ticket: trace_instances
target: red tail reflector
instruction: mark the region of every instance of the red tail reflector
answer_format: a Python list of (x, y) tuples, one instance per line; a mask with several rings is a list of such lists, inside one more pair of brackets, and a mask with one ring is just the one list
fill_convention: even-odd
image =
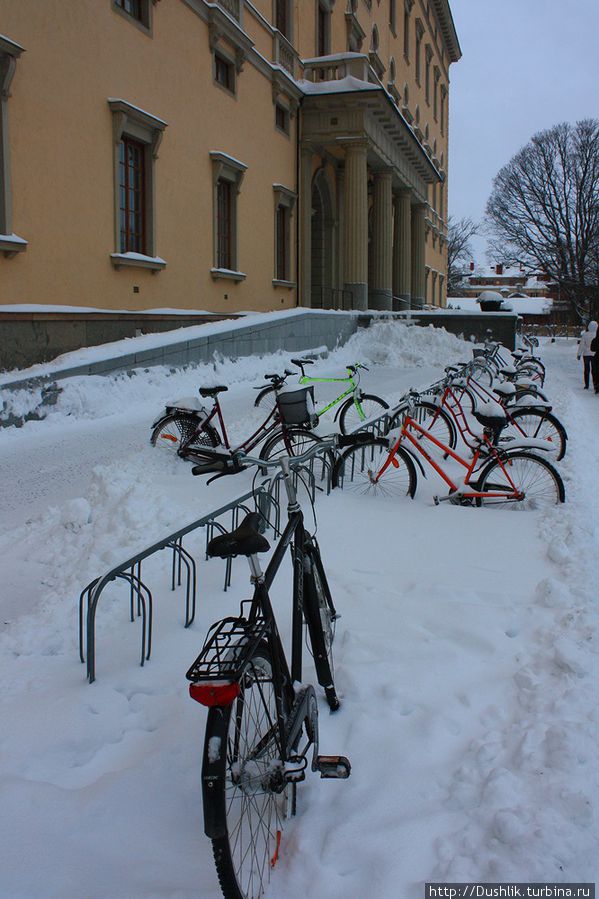
[(399, 468), (399, 463), (395, 455), (391, 458), (391, 462), (394, 468)]
[(274, 868), (279, 858), (279, 854), (282, 834), (281, 830), (277, 830), (276, 835), (276, 839), (275, 850), (270, 862), (272, 868)]
[(208, 707), (231, 705), (240, 693), (240, 688), (238, 682), (214, 682), (212, 683), (206, 683), (190, 684), (189, 689), (190, 697), (201, 704)]

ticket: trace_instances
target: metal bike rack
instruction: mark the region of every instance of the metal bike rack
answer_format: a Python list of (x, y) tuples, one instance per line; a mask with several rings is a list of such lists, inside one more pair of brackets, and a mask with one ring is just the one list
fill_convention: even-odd
[[(81, 662), (87, 665), (87, 678), (91, 684), (96, 678), (96, 644), (95, 623), (98, 604), (107, 584), (120, 579), (129, 583), (130, 621), (141, 618), (141, 665), (150, 658), (152, 643), (153, 598), (151, 590), (142, 579), (142, 562), (165, 548), (172, 551), (171, 577), (171, 589), (175, 590), (185, 580), (185, 628), (189, 627), (194, 621), (197, 595), (197, 562), (183, 545), (183, 537), (201, 528), (206, 528), (206, 546), (215, 530), (223, 533), (226, 529), (217, 519), (231, 513), (231, 530), (237, 526), (241, 512), (246, 513), (250, 511), (247, 502), (268, 494), (272, 482), (266, 481), (252, 491), (246, 493), (220, 508), (212, 511), (117, 565), (101, 576), (93, 579), (82, 591), (79, 598), (79, 654)], [(278, 521), (279, 514), (276, 503), (267, 499), (264, 505), (266, 522), (271, 526), (269, 510), (273, 507)], [(232, 560), (228, 558), (225, 568), (225, 591), (231, 582)]]
[[(183, 538), (201, 528), (205, 528), (205, 548), (216, 533), (224, 533), (237, 527), (241, 516), (250, 512), (256, 503), (261, 513), (265, 529), (269, 527), (278, 532), (281, 524), (281, 499), (280, 495), (281, 473), (266, 478), (255, 488), (171, 534), (117, 565), (101, 576), (93, 579), (82, 591), (79, 598), (79, 658), (86, 665), (87, 679), (92, 684), (96, 677), (96, 615), (99, 601), (107, 585), (117, 580), (123, 580), (129, 584), (130, 621), (141, 618), (141, 666), (150, 658), (152, 645), (153, 596), (149, 587), (142, 577), (142, 562), (162, 550), (168, 549), (172, 552), (171, 571), (171, 590), (176, 590), (184, 581), (185, 599), (185, 628), (190, 627), (195, 618), (197, 598), (197, 562), (183, 544)], [(309, 463), (293, 473), (296, 483), (301, 476), (314, 502), (317, 478), (314, 472), (315, 459), (311, 459)], [(318, 464), (325, 469), (320, 471), (321, 481), (326, 475), (326, 491), (331, 492), (331, 466), (329, 458), (326, 454), (318, 458)], [(231, 585), (233, 559), (229, 558), (225, 561), (224, 591)], [(227, 527), (218, 519), (230, 515)]]

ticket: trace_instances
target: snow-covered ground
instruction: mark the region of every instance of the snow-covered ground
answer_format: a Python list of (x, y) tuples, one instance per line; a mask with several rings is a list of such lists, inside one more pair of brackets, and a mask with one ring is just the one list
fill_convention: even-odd
[[(437, 479), (420, 480), (415, 501), (356, 497), (338, 491), (317, 501), (319, 539), (341, 618), (336, 635), (336, 677), (344, 704), (333, 716), (321, 705), (321, 752), (348, 754), (354, 767), (349, 782), (309, 779), (300, 787), (298, 814), (285, 832), (269, 896), (290, 899), (421, 899), (424, 881), (594, 881), (596, 876), (599, 715), (597, 708), (597, 586), (599, 582), (599, 491), (596, 486), (599, 397), (583, 389), (573, 341), (543, 346), (550, 398), (569, 431), (568, 453), (560, 465), (568, 502), (543, 514), (432, 505)], [(245, 561), (234, 562), (232, 589), (222, 593), (223, 564), (199, 561), (199, 611), (191, 629), (183, 629), (183, 594), (169, 591), (170, 559), (164, 553), (143, 572), (153, 590), (155, 611), (153, 655), (142, 669), (138, 664), (140, 625), (128, 623), (128, 594), (123, 584), (104, 596), (98, 614), (98, 680), (89, 687), (77, 653), (77, 600), (82, 587), (113, 564), (247, 489), (249, 473), (205, 486), (184, 464), (148, 447), (149, 426), (168, 399), (195, 393), (198, 384), (230, 384), (222, 402), (235, 439), (241, 439), (259, 418), (251, 406), (262, 373), (285, 364), (284, 356), (226, 361), (179, 372), (156, 369), (134, 377), (72, 378), (46, 420), (0, 431), (1, 498), (0, 567), (2, 582), (0, 781), (1, 899), (216, 899), (219, 895), (208, 838), (203, 837), (200, 780), (204, 712), (189, 700), (184, 676), (211, 622), (234, 611), (249, 591)], [(408, 386), (425, 385), (440, 375), (444, 364), (469, 357), (470, 346), (440, 331), (381, 322), (323, 360), (318, 372), (337, 374), (344, 362), (360, 360), (371, 366), (363, 387), (394, 401)], [(287, 621), (288, 581), (282, 580), (276, 608)], [(185, 544), (202, 560), (201, 536)]]

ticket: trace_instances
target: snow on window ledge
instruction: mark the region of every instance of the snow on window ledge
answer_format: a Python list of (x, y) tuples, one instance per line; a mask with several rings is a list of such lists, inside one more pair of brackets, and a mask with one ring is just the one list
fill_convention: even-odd
[(214, 280), (221, 279), (226, 279), (234, 281), (242, 281), (247, 277), (246, 273), (238, 271), (221, 268), (211, 268), (211, 275)]
[(160, 271), (166, 267), (166, 261), (160, 257), (154, 256), (149, 256), (134, 252), (128, 252), (126, 253), (114, 253), (110, 254), (111, 261), (114, 268), (118, 270), (122, 267), (136, 267), (149, 269), (154, 273)]
[(26, 251), (28, 244), (26, 240), (13, 233), (11, 234), (0, 234), (0, 251), (8, 258), (10, 258), (18, 253)]
[(276, 278), (272, 280), (272, 285), (275, 287), (282, 287), (290, 289), (296, 288), (296, 282), (291, 281), (283, 279), (276, 279)]

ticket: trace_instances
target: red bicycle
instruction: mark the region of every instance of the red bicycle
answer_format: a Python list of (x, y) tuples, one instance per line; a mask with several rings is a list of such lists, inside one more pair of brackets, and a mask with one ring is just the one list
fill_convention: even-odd
[[(567, 432), (557, 417), (551, 413), (551, 407), (541, 402), (528, 404), (509, 405), (510, 390), (500, 391), (494, 395), (473, 377), (470, 364), (454, 374), (450, 373), (418, 399), (413, 408), (412, 417), (437, 437), (455, 449), (458, 435), (471, 450), (475, 448), (477, 435), (471, 428), (464, 407), (464, 400), (468, 398), (471, 414), (475, 414), (477, 406), (489, 404), (500, 404), (507, 420), (500, 439), (502, 444), (512, 443), (512, 448), (538, 449), (552, 451), (557, 462), (564, 457), (567, 445)], [(392, 426), (398, 426), (401, 422), (402, 412), (394, 417)]]
[[(417, 485), (417, 467), (425, 474), (421, 459), (425, 460), (449, 487), (448, 496), (434, 497), (435, 504), (446, 500), (458, 505), (479, 506), (483, 505), (507, 507), (513, 509), (537, 509), (558, 504), (565, 501), (564, 485), (558, 472), (547, 460), (525, 449), (511, 449), (498, 445), (498, 439), (506, 421), (505, 416), (485, 414), (479, 411), (473, 413), (483, 428), (483, 435), (474, 437), (473, 457), (466, 459), (411, 416), (420, 396), (413, 392), (405, 403), (399, 436), (373, 437), (365, 444), (351, 447), (339, 456), (333, 468), (332, 485), (361, 494), (377, 494), (414, 497)], [(461, 478), (448, 472), (441, 462), (451, 458), (463, 472)], [(441, 452), (442, 459), (436, 459), (425, 447), (427, 441), (432, 452), (434, 447)]]

